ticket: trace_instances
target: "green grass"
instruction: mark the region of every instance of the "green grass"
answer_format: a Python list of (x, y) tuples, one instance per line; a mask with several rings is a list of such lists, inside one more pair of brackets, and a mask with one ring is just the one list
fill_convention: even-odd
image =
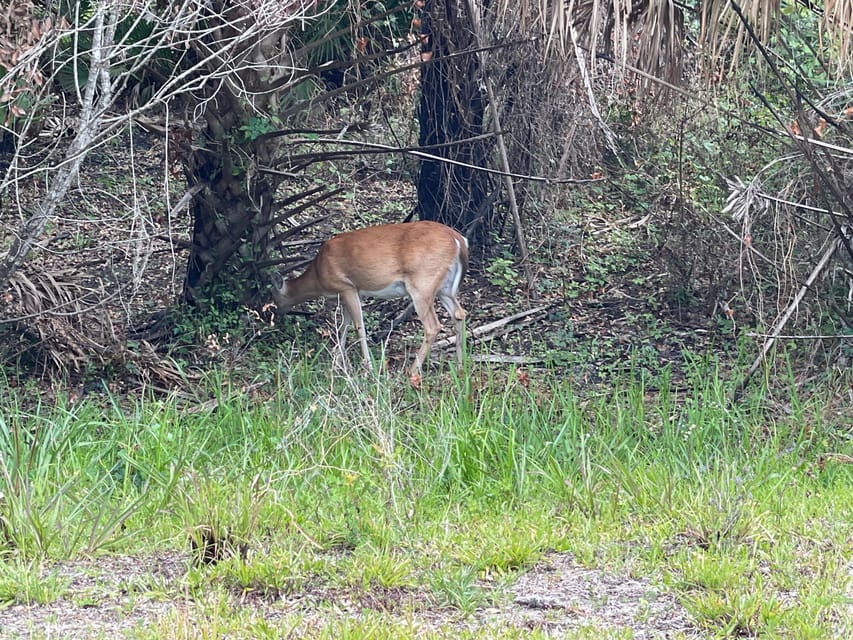
[[(570, 553), (580, 565), (620, 575), (646, 578), (675, 597), (706, 637), (828, 638), (850, 629), (853, 483), (850, 465), (821, 461), (824, 453), (851, 454), (850, 426), (824, 422), (821, 394), (799, 399), (792, 390), (787, 415), (772, 412), (760, 392), (736, 405), (727, 403), (727, 387), (712, 364), (697, 361), (687, 389), (663, 385), (651, 395), (638, 374), (606, 390), (578, 392), (556, 375), (475, 370), (463, 377), (437, 372), (425, 377), (422, 390), (409, 389), (403, 376), (324, 377), (283, 361), (274, 379), (249, 399), (222, 377), (209, 380), (220, 402), (183, 407), (174, 399), (60, 402), (47, 407), (4, 391), (0, 445), (0, 551), (4, 559), (0, 588), (1, 603), (108, 602), (108, 589), (81, 592), (52, 568), (72, 559), (184, 552), (187, 567), (174, 581), (161, 583), (150, 575), (124, 588), (132, 597), (170, 604), (155, 618), (140, 620), (131, 638), (280, 637), (292, 628), (300, 638), (549, 637), (546, 628), (534, 632), (508, 623), (459, 626), (479, 612), (508, 605), (505, 589), (549, 553)], [(630, 629), (597, 630), (594, 624), (563, 631), (571, 638), (631, 637)], [(311, 608), (288, 610), (281, 602), (310, 600)]]

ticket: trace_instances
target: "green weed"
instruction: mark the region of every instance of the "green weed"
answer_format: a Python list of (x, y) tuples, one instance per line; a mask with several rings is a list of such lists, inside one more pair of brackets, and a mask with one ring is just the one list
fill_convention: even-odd
[[(504, 590), (548, 553), (569, 553), (581, 566), (656, 580), (685, 606), (698, 630), (714, 635), (765, 634), (769, 637), (836, 637), (847, 612), (853, 473), (826, 453), (851, 455), (849, 435), (822, 416), (823, 397), (792, 397), (786, 414), (770, 411), (761, 394), (732, 405), (729, 385), (712, 359), (692, 360), (686, 381), (675, 388), (666, 372), (648, 372), (645, 361), (625, 367), (612, 386), (578, 390), (552, 373), (529, 372), (522, 385), (516, 372), (470, 370), (467, 376), (432, 371), (418, 391), (393, 374), (314, 373), (302, 360), (285, 359), (257, 368), (259, 382), (250, 396), (224, 372), (210, 378), (207, 397), (183, 406), (177, 400), (109, 398), (22, 409), (11, 392), (4, 391), (0, 467), (5, 602), (106, 598), (99, 591), (79, 593), (41, 563), (110, 552), (139, 556), (159, 549), (186, 556), (188, 571), (174, 580), (135, 590), (133, 597), (196, 603), (192, 608), (177, 606), (160, 621), (142, 621), (135, 637), (369, 637), (463, 637), (452, 621), (477, 618), (486, 610), (508, 605)], [(308, 609), (269, 616), (237, 603), (290, 601), (313, 602)], [(465, 631), (472, 638), (528, 637), (509, 624)], [(582, 625), (566, 637), (631, 637), (627, 627), (599, 633)], [(366, 611), (356, 619), (333, 613), (345, 601)], [(425, 628), (420, 620), (425, 609), (440, 611), (444, 617)], [(33, 576), (47, 576), (45, 592), (39, 592)]]

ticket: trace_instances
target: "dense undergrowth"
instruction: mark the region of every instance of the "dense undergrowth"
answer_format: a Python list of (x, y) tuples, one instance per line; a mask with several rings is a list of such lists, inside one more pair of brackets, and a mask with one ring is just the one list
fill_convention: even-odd
[[(311, 589), (372, 591), (417, 590), (429, 606), (452, 611), (461, 618), (501, 599), (501, 589), (550, 551), (570, 552), (582, 565), (646, 577), (675, 594), (707, 637), (750, 635), (761, 637), (826, 638), (852, 631), (850, 599), (853, 474), (842, 456), (851, 454), (851, 425), (827, 420), (828, 398), (819, 391), (803, 399), (792, 384), (782, 411), (768, 403), (764, 389), (731, 404), (727, 385), (713, 362), (700, 359), (689, 366), (686, 386), (677, 388), (659, 376), (651, 393), (640, 373), (628, 373), (606, 391), (575, 388), (556, 371), (469, 369), (463, 374), (432, 372), (417, 391), (392, 374), (353, 377), (319, 373), (308, 363), (282, 360), (267, 383), (244, 394), (222, 374), (206, 381), (215, 401), (189, 404), (176, 398), (117, 398), (30, 405), (8, 387), (2, 392), (0, 484), (3, 564), (0, 576), (0, 602), (33, 604), (80, 597), (55, 567), (74, 558), (176, 551), (187, 555), (187, 571), (178, 588), (150, 584), (137, 598), (189, 598), (212, 608), (189, 622), (190, 613), (176, 604), (172, 621), (138, 629), (137, 637), (276, 637), (292, 620), (284, 616), (279, 624), (211, 613), (233, 594), (270, 599)], [(306, 635), (313, 637), (415, 637), (397, 618), (348, 621), (331, 617)], [(470, 637), (518, 637), (506, 629)]]

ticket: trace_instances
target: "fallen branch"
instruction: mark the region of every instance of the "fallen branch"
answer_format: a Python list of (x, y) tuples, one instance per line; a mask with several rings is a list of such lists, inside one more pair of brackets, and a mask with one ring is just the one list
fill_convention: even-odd
[(543, 357), (515, 355), (493, 354), (471, 354), (469, 360), (476, 362), (485, 362), (503, 364), (521, 364), (525, 365), (540, 364), (544, 364), (545, 360)]
[[(513, 323), (516, 323), (521, 320), (525, 320), (522, 324), (527, 324), (536, 319), (535, 316), (551, 308), (555, 303), (544, 305), (503, 318), (477, 327), (467, 333), (467, 338), (482, 339), (492, 339), (498, 335), (500, 335), (499, 330)], [(437, 341), (433, 344), (433, 349), (440, 349), (455, 346), (456, 342), (456, 336), (453, 336)], [(512, 330), (519, 327), (514, 327)]]
[(799, 290), (791, 303), (769, 332), (769, 336), (765, 341), (761, 351), (745, 375), (735, 388), (732, 399), (736, 401), (757, 369), (758, 369), (777, 339), (781, 334), (787, 322), (794, 313), (805, 294), (829, 262), (832, 257), (842, 244), (842, 237), (833, 239), (804, 284)]
[[(809, 335), (801, 334), (797, 335), (783, 334), (779, 334), (774, 336), (776, 339), (793, 340), (853, 340), (853, 335), (833, 334), (817, 334)], [(751, 338), (768, 338), (770, 334), (751, 332), (749, 332), (744, 335)]]
[(833, 462), (843, 464), (853, 464), (853, 456), (839, 453), (824, 453), (818, 457), (818, 464), (821, 470), (824, 469), (827, 462)]

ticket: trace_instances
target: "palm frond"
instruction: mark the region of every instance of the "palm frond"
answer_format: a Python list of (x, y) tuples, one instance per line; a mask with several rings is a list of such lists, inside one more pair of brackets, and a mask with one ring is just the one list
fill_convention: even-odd
[(91, 363), (103, 363), (111, 351), (103, 345), (110, 344), (114, 336), (110, 335), (107, 323), (99, 319), (99, 315), (85, 312), (97, 306), (102, 292), (92, 290), (80, 281), (80, 276), (71, 270), (36, 270), (20, 269), (10, 279), (6, 312), (19, 338), (15, 351), (4, 355), (6, 359), (26, 357), (39, 364), (42, 369), (64, 372), (71, 370), (77, 372), (84, 370)]
[(635, 66), (645, 73), (673, 83), (681, 78), (684, 23), (682, 11), (673, 0), (574, 0), (567, 1), (539, 0), (535, 3), (499, 0), (499, 12), (514, 11), (521, 28), (539, 28), (547, 40), (546, 51), (552, 55), (567, 57), (572, 50), (572, 32), (581, 45), (591, 52), (588, 58), (594, 65), (597, 51), (611, 57), (622, 69), (627, 65)]
[[(674, 0), (498, 0), (497, 11), (512, 15), (528, 33), (538, 32), (547, 39), (547, 54), (568, 57), (571, 53), (572, 29), (589, 51), (602, 51), (623, 67), (627, 64), (638, 67), (643, 72), (671, 83), (680, 80), (685, 42), (685, 19), (679, 3)], [(729, 75), (750, 49), (750, 38), (746, 26), (733, 8), (736, 3), (757, 38), (768, 43), (776, 33), (782, 16), (781, 0), (706, 0), (698, 4), (699, 26), (699, 43), (703, 46), (705, 67), (716, 74)], [(824, 0), (798, 9), (820, 15), (822, 48), (832, 62), (837, 76), (846, 73), (853, 61), (853, 0)], [(594, 64), (595, 56), (590, 54), (589, 59)]]
[[(735, 70), (744, 53), (749, 42), (747, 27), (732, 8), (733, 0), (715, 0), (705, 2), (701, 5), (699, 42), (705, 47), (707, 68), (715, 72), (729, 74)], [(740, 0), (739, 7), (758, 38), (767, 43), (775, 31), (780, 13), (780, 0)]]
[(823, 31), (827, 34), (827, 45), (833, 50), (836, 70), (839, 75), (846, 72), (853, 62), (853, 0), (825, 0), (822, 24)]

